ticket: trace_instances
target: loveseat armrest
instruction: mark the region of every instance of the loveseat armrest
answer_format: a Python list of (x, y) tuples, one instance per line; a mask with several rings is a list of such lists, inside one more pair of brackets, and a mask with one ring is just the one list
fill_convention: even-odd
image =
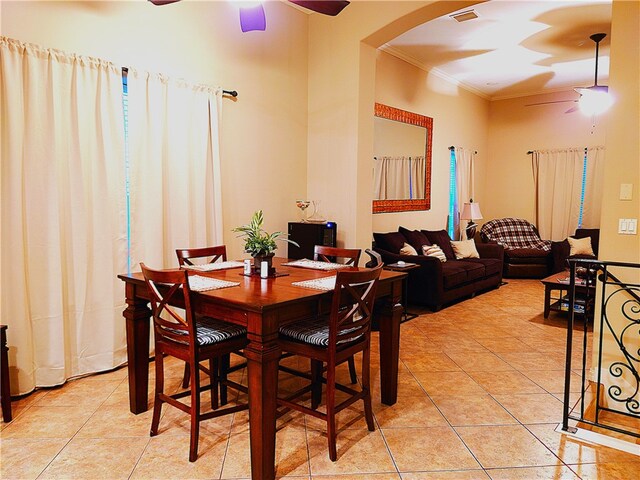
[(476, 247), (481, 259), (482, 258), (493, 258), (502, 260), (504, 256), (504, 247), (496, 243), (490, 242), (492, 243), (476, 243)]

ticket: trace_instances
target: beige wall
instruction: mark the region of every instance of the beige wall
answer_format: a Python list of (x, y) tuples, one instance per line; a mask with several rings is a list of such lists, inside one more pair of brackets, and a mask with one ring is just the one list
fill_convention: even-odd
[(294, 200), (306, 197), (308, 15), (280, 2), (266, 2), (267, 28), (265, 32), (241, 33), (237, 9), (232, 2), (186, 2), (158, 7), (142, 0), (123, 2), (23, 2), (1, 1), (1, 34), (15, 39), (69, 52), (98, 57), (123, 65), (162, 73), (194, 82), (221, 86), (226, 89), (235, 89), (240, 93), (236, 101), (224, 99), (223, 103), (222, 142), (223, 210), (224, 240), (232, 257), (242, 256), (242, 244), (231, 231), (233, 227), (248, 222), (255, 208), (265, 210), (267, 230), (286, 230), (288, 221), (300, 216)]
[(487, 144), (489, 109), (489, 102), (459, 87), (437, 75), (416, 67), (387, 53), (381, 52), (377, 55), (376, 72), (375, 98), (377, 102), (432, 117), (434, 121), (433, 134), (431, 195), (431, 210), (401, 213), (386, 213), (373, 215), (373, 232), (397, 231), (399, 225), (409, 228), (436, 229), (446, 228), (449, 200), (449, 166), (450, 158), (449, 145), (478, 151), (475, 168), (476, 178), (476, 201), (481, 202), (484, 211), (484, 192), (480, 181), (482, 177), (487, 153)]
[(489, 148), (489, 157), (482, 181), (485, 198), (481, 204), (485, 222), (493, 218), (510, 217), (524, 218), (535, 224), (534, 188), (531, 161), (528, 151), (558, 148), (604, 145), (607, 119), (604, 115), (595, 119), (595, 126), (591, 119), (578, 112), (564, 113), (577, 104), (571, 102), (544, 105), (526, 106), (533, 103), (571, 99), (578, 95), (570, 91), (551, 94), (523, 97), (505, 100), (492, 101), (490, 107), (488, 144)]

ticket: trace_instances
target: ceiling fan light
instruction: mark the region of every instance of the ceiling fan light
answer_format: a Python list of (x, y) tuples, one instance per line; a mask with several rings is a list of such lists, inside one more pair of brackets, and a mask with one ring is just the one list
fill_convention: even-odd
[(264, 8), (261, 2), (251, 6), (241, 6), (239, 9), (241, 28), (242, 32), (255, 31), (262, 31), (266, 30), (266, 20)]
[(612, 105), (613, 101), (612, 97), (606, 92), (608, 91), (591, 89), (581, 89), (581, 95), (579, 102), (580, 111), (584, 114), (589, 116), (602, 114)]

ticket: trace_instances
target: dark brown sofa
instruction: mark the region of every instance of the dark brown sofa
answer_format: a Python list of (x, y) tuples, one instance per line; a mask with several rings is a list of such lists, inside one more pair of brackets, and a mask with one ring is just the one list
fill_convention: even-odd
[[(502, 282), (503, 256), (503, 247), (495, 244), (476, 244), (480, 258), (455, 259), (449, 236), (445, 230), (437, 231), (416, 230), (412, 231), (400, 227), (400, 232), (374, 233), (374, 251), (380, 254), (385, 265), (401, 261), (418, 264), (419, 268), (408, 270), (408, 302), (412, 304), (425, 305), (435, 310), (439, 310), (445, 305), (460, 299), (474, 295), (478, 292), (500, 286)], [(423, 255), (421, 245), (438, 244), (448, 259), (442, 263), (438, 258)], [(420, 253), (416, 255), (405, 255), (398, 253), (405, 242), (411, 245)]]

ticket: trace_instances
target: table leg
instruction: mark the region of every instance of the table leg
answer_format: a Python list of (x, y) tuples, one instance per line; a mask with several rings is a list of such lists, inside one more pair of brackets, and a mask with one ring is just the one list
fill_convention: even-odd
[[(400, 296), (400, 291), (394, 287), (393, 295), (384, 304), (381, 309), (379, 327), (380, 372), (381, 379), (381, 402), (387, 405), (391, 405), (395, 404), (397, 400), (398, 378), (399, 347), (400, 339), (400, 325), (403, 312), (403, 307), (399, 304)], [(396, 282), (401, 289), (401, 282)]]
[(136, 295), (137, 285), (127, 283), (125, 288), (127, 308), (123, 312), (126, 322), (129, 391), (130, 411), (136, 414), (144, 412), (148, 409), (149, 347), (149, 331), (151, 311), (148, 305), (148, 301), (137, 297)]
[(544, 308), (544, 312), (543, 317), (547, 319), (550, 311), (551, 295), (551, 290), (552, 290), (551, 286), (547, 285), (545, 285), (545, 291)]
[[(244, 350), (247, 359), (249, 394), (250, 443), (251, 459), (251, 479), (256, 480), (274, 480), (275, 474), (276, 403), (278, 371), (278, 364), (281, 352), (277, 342), (277, 333), (267, 336), (248, 333), (250, 343)], [(250, 333), (252, 323), (250, 319), (249, 324)], [(257, 320), (258, 325), (263, 322)]]

